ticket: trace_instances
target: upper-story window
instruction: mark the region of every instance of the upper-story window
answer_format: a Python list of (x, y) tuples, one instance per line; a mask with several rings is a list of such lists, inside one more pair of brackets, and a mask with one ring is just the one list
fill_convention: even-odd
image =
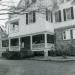
[(63, 9), (64, 21), (65, 21), (69, 20), (74, 19), (73, 7), (69, 7), (71, 8)]
[(26, 24), (35, 23), (36, 19), (35, 11), (27, 13), (26, 14)]
[(52, 12), (47, 10), (46, 13), (46, 20), (50, 22), (53, 22)]
[(57, 22), (61, 22), (61, 11), (60, 10), (56, 12), (55, 13), (55, 21)]
[(16, 22), (12, 22), (11, 25), (11, 29), (10, 27), (11, 31), (16, 32), (19, 30), (19, 24), (17, 20)]

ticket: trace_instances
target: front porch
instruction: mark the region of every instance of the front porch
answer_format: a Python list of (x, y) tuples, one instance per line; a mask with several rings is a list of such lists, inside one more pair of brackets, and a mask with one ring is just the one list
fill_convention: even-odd
[(23, 51), (21, 50), (26, 51), (34, 51), (32, 52), (44, 51), (44, 55), (47, 56), (48, 56), (48, 50), (51, 50), (52, 47), (54, 47), (54, 35), (49, 34), (45, 33), (44, 34), (40, 34), (27, 36), (24, 37), (24, 36), (16, 38), (10, 38), (9, 41), (9, 51)]

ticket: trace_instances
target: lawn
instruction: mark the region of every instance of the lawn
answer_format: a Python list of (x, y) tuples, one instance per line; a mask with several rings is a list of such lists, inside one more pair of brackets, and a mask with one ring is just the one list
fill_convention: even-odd
[(75, 62), (74, 61), (64, 62), (50, 62), (46, 61), (45, 62), (43, 61), (26, 60), (0, 60), (0, 75), (75, 75)]

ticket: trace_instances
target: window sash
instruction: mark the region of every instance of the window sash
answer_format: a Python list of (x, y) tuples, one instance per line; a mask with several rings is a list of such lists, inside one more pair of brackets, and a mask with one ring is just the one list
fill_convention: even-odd
[(71, 7), (67, 9), (63, 9), (64, 21), (72, 19), (74, 19), (73, 7)]
[(34, 23), (36, 20), (36, 15), (34, 10), (33, 12), (27, 13), (26, 14), (26, 24)]
[(61, 11), (60, 10), (56, 12), (55, 13), (55, 21), (57, 22), (61, 22)]
[(50, 22), (53, 22), (52, 12), (47, 10), (46, 13), (46, 20)]

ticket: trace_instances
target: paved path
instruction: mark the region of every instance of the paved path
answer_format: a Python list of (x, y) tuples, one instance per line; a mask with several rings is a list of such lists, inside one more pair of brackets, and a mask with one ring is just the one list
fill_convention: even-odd
[(62, 57), (53, 57), (50, 56), (46, 57), (36, 57), (30, 58), (31, 60), (44, 61), (58, 61), (56, 62), (61, 61), (61, 62), (68, 61), (75, 61), (75, 57), (70, 57), (68, 56), (65, 58), (61, 56)]

